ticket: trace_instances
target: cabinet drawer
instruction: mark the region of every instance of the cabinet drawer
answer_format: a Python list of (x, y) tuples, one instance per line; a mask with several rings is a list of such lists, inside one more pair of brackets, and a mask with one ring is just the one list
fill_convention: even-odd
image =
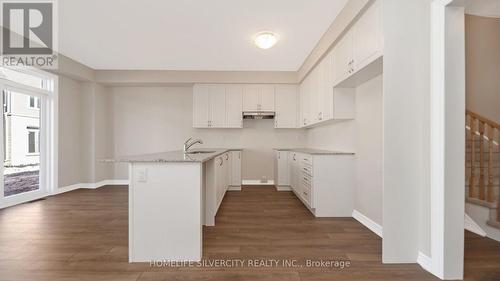
[(300, 156), (301, 158), (300, 159), (302, 163), (308, 165), (312, 166), (313, 162), (312, 157), (312, 155), (302, 154)]
[(312, 169), (313, 168), (307, 165), (302, 165), (301, 170), (302, 174), (311, 177), (313, 176)]
[(304, 201), (306, 201), (309, 206), (310, 206), (311, 198), (311, 193), (309, 189), (303, 189), (300, 191), (301, 193), (300, 195)]

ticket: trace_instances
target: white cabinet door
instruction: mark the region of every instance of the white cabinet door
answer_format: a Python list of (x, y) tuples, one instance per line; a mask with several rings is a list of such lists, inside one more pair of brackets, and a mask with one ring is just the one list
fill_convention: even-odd
[(309, 100), (310, 78), (308, 75), (302, 82), (302, 86), (300, 91), (299, 96), (300, 117), (299, 122), (300, 127), (303, 127), (309, 125)]
[(353, 66), (354, 62), (353, 57), (353, 33), (350, 29), (339, 42), (334, 49), (335, 54), (334, 65), (333, 70), (334, 68), (334, 85), (344, 80), (350, 76), (354, 71)]
[(241, 186), (241, 151), (232, 151), (231, 154), (231, 163), (232, 161), (231, 168), (231, 185), (234, 186)]
[(264, 111), (275, 111), (275, 87), (272, 85), (261, 85), (260, 88), (260, 95), (259, 110)]
[(242, 107), (243, 87), (239, 85), (230, 85), (226, 87), (226, 128), (242, 128)]
[(319, 110), (318, 106), (319, 86), (320, 81), (319, 80), (320, 75), (319, 71), (320, 69), (319, 67), (315, 67), (310, 74), (309, 81), (309, 114), (309, 118), (308, 119), (310, 124), (314, 124), (318, 122), (319, 120)]
[(277, 152), (278, 168), (278, 180), (277, 185), (282, 186), (289, 186), (290, 184), (289, 172), (288, 165), (288, 152), (284, 151), (279, 151)]
[(244, 87), (243, 100), (243, 110), (246, 111), (259, 111), (258, 107), (260, 98), (260, 89), (259, 85), (245, 85)]
[(354, 67), (356, 71), (360, 70), (382, 54), (382, 23), (380, 1), (376, 1), (355, 24), (353, 28), (354, 32)]
[(225, 92), (225, 86), (209, 86), (210, 113), (211, 118), (210, 119), (210, 127), (220, 128), (224, 128), (226, 124), (226, 115)]
[(276, 111), (275, 120), (275, 128), (296, 128), (298, 118), (297, 114), (298, 104), (298, 90), (296, 85), (277, 85), (275, 89), (275, 113)]
[(193, 89), (193, 128), (208, 128), (210, 119), (209, 112), (209, 93), (208, 86), (199, 85), (195, 85)]
[(319, 102), (319, 107), (321, 108), (320, 113), (320, 117), (321, 121), (327, 120), (331, 120), (333, 117), (333, 81), (332, 62), (333, 52), (329, 52), (329, 54), (323, 59), (320, 82), (320, 94), (318, 102)]

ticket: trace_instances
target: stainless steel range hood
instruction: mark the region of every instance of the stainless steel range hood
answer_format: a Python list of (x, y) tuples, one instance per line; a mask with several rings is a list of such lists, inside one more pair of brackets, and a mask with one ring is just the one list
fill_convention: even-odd
[(243, 119), (254, 119), (258, 120), (263, 119), (274, 119), (275, 115), (275, 112), (267, 111), (246, 111), (248, 112), (243, 112)]

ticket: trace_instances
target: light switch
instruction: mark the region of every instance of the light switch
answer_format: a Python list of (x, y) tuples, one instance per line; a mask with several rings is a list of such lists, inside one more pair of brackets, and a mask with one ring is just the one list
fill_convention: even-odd
[(138, 168), (137, 171), (137, 181), (139, 182), (146, 183), (147, 181), (147, 169), (145, 168)]

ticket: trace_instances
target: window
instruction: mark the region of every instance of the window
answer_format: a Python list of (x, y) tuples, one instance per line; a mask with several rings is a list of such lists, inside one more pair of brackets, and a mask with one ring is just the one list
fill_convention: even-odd
[(36, 109), (40, 109), (40, 99), (38, 97), (30, 96), (29, 99), (29, 107), (32, 108)]
[(35, 154), (39, 153), (39, 130), (36, 128), (28, 128), (28, 153), (31, 154)]

